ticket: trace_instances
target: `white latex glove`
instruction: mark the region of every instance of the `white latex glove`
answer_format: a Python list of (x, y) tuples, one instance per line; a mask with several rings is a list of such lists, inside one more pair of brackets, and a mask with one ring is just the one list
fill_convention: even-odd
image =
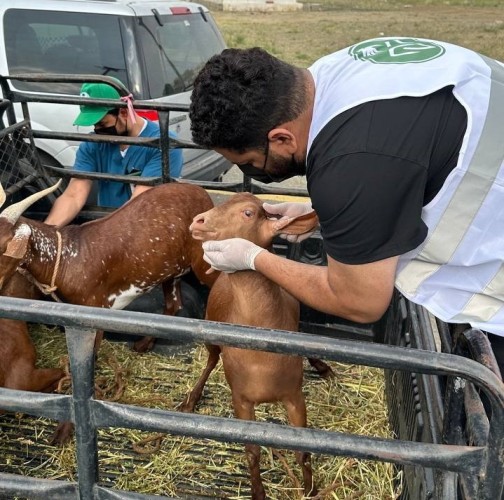
[(275, 204), (271, 204), (266, 202), (262, 204), (264, 209), (268, 214), (275, 215), (279, 215), (283, 218), (284, 217), (291, 218), (298, 217), (304, 215), (313, 211), (311, 202), (284, 202)]
[(241, 270), (255, 270), (254, 260), (259, 253), (265, 249), (247, 240), (239, 238), (233, 238), (231, 239), (216, 241), (207, 241), (203, 243), (204, 256), (203, 257), (206, 262), (210, 264), (213, 269), (229, 273)]
[[(313, 211), (311, 202), (284, 202), (275, 204), (271, 204), (266, 202), (262, 204), (264, 209), (269, 215), (278, 215), (280, 220), (288, 218), (289, 219), (298, 217), (309, 213)], [(280, 237), (290, 242), (296, 242), (298, 243), (310, 237), (315, 232), (316, 228), (313, 229), (313, 230), (300, 235), (295, 235), (283, 233), (278, 234)]]

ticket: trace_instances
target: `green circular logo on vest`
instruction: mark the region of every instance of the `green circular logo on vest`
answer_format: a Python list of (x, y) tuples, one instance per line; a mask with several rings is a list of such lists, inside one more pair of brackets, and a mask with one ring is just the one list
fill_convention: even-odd
[(427, 41), (410, 38), (394, 38), (386, 39), (380, 38), (365, 41), (355, 45), (349, 49), (349, 54), (357, 60), (366, 61), (378, 64), (396, 64), (419, 63), (431, 60), (442, 56), (445, 52), (445, 48), (438, 44), (431, 41)]

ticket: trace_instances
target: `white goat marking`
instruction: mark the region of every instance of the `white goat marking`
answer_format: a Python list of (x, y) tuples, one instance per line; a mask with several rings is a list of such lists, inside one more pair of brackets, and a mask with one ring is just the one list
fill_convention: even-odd
[(21, 223), (15, 231), (13, 239), (17, 240), (18, 239), (22, 239), (26, 237), (29, 237), (32, 233), (31, 227), (25, 223)]
[(177, 296), (176, 292), (177, 288), (177, 285), (179, 281), (178, 279), (174, 279), (173, 282), (172, 292), (172, 297), (174, 302), (177, 302)]
[(112, 304), (110, 308), (113, 309), (122, 309), (130, 303), (138, 296), (144, 293), (145, 289), (139, 288), (132, 284), (128, 289), (123, 291), (121, 290), (116, 294), (112, 294), (108, 297), (108, 301)]
[(55, 241), (47, 237), (47, 235), (36, 228), (33, 228), (32, 231), (35, 249), (38, 251), (39, 257), (40, 262), (46, 263), (53, 262), (56, 257), (57, 253), (57, 249)]

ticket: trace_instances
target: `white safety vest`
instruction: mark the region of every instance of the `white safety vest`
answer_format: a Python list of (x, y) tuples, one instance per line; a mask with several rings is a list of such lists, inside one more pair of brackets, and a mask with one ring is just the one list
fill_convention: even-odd
[(454, 86), (453, 93), (468, 112), (468, 124), (456, 167), (449, 175), (439, 193), (422, 211), (422, 218), (428, 228), (428, 237), (419, 247), (401, 256), (396, 275), (396, 286), (409, 300), (422, 305), (445, 322), (468, 323), (475, 327), (504, 336), (504, 64), (474, 52), (451, 44), (424, 39), (396, 38), (389, 37), (365, 41), (322, 58), (309, 68), (314, 78), (316, 87), (314, 111), (309, 137), (308, 151), (319, 131), (336, 115), (365, 102), (402, 96), (423, 96), (450, 85)]

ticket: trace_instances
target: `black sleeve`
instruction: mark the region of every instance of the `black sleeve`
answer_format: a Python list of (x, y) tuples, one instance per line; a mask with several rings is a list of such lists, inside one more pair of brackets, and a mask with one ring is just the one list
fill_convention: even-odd
[(427, 234), (427, 228), (421, 218), (422, 208), (433, 199), (456, 164), (467, 123), (467, 115), (463, 107), (453, 96), (450, 86), (424, 97), (404, 97), (369, 102), (350, 109), (333, 118), (315, 137), (307, 159), (307, 186), (313, 205), (319, 216), (326, 252), (335, 260), (349, 264), (369, 263), (405, 253), (421, 245)]
[(310, 179), (310, 195), (315, 209), (319, 217), (326, 251), (335, 260), (349, 264), (359, 264), (371, 262), (402, 254), (417, 247), (426, 237), (427, 229), (421, 218), (426, 178), (426, 170), (419, 165), (410, 163), (406, 160), (381, 154), (365, 153), (353, 153), (334, 158)]

